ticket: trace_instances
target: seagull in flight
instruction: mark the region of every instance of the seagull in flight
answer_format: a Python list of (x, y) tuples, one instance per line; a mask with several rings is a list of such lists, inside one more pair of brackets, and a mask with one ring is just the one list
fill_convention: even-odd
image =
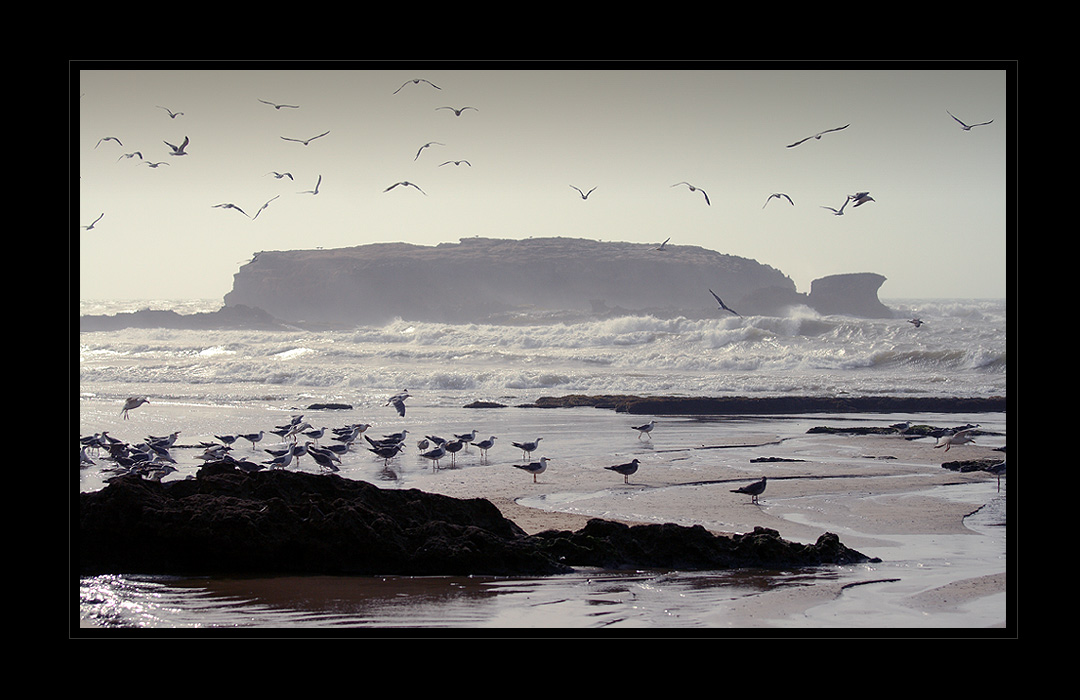
[(735, 315), (740, 317), (742, 316), (726, 305), (717, 294), (710, 289), (709, 292), (716, 300), (719, 304), (720, 309), (726, 310)]
[(155, 162), (145, 161), (145, 164), (152, 168), (156, 168), (162, 165), (168, 166), (170, 164), (164, 161), (160, 162)]
[(318, 177), (317, 183), (314, 190), (304, 191), (298, 193), (306, 193), (316, 195), (319, 193), (319, 187), (321, 183), (321, 173)]
[(157, 107), (165, 110), (169, 114), (170, 118), (174, 119), (178, 116), (185, 114), (182, 112), (174, 112), (167, 108), (162, 106), (157, 106)]
[(471, 163), (466, 160), (450, 160), (452, 161), (447, 161), (439, 165), (439, 167), (453, 163), (456, 167), (463, 163), (471, 167)]
[(826, 130), (800, 140), (788, 145), (787, 148), (791, 148), (797, 146), (811, 138), (819, 140), (824, 134), (842, 130), (847, 128), (850, 124), (839, 127)]
[(136, 151), (131, 153), (123, 154), (116, 160), (126, 159), (125, 158), (129, 159), (137, 156), (140, 160), (144, 159), (140, 151)]
[(414, 84), (418, 84), (421, 82), (427, 83), (436, 89), (441, 89), (439, 86), (435, 85), (428, 80), (419, 78), (415, 78), (404, 83), (396, 90), (395, 90), (393, 94), (396, 94), (407, 85), (410, 83)]
[(189, 139), (186, 135), (184, 140), (179, 147), (176, 146), (167, 142), (163, 142), (173, 150), (169, 155), (176, 156), (183, 156), (188, 154), (185, 151), (186, 146), (189, 144)]
[(907, 321), (907, 322), (912, 324), (917, 328), (922, 327), (920, 326), (924, 323), (922, 320), (917, 317), (916, 317)]
[(444, 109), (448, 109), (454, 112), (455, 116), (460, 117), (463, 111), (471, 109), (475, 111), (479, 111), (476, 107), (467, 106), (460, 108), (456, 108), (448, 106), (441, 107), (437, 108), (436, 107), (436, 111)]
[(103, 213), (93, 221), (90, 225), (81, 227), (85, 230), (89, 230), (93, 229), (97, 222), (100, 221), (104, 215)]
[(859, 192), (848, 197), (855, 202), (853, 207), (857, 207), (864, 203), (876, 201), (871, 197), (869, 196), (869, 192)]
[(241, 208), (232, 203), (224, 203), (216, 205), (212, 205), (212, 208), (217, 208), (234, 209), (238, 211), (246, 216), (248, 216)]
[(953, 119), (959, 123), (964, 131), (968, 131), (973, 128), (978, 126), (987, 125), (993, 122), (993, 120), (986, 122), (975, 124), (968, 125), (963, 122), (946, 110), (947, 112)]
[(667, 243), (671, 240), (669, 236), (665, 241), (661, 243), (658, 247), (654, 248), (654, 250), (661, 251), (665, 251)]
[(312, 141), (316, 139), (320, 138), (331, 133), (328, 131), (323, 133), (305, 140), (306, 139), (299, 139), (284, 137), (279, 137), (284, 140), (297, 142), (302, 143), (305, 147)]
[(712, 205), (707, 194), (703, 189), (694, 186), (689, 183), (685, 182), (680, 182), (670, 186), (673, 187), (680, 185), (687, 185), (690, 191), (701, 191), (705, 199), (707, 205)]
[(292, 174), (288, 172), (280, 173), (276, 171), (272, 171), (266, 174), (271, 174), (275, 176), (275, 179), (281, 179), (287, 176), (290, 180), (294, 180)]
[(763, 208), (774, 198), (778, 199), (782, 197), (788, 200), (791, 205), (793, 205), (793, 201), (791, 199), (787, 194), (783, 193), (774, 193), (769, 195)]
[(595, 186), (587, 192), (583, 192), (582, 190), (573, 185), (569, 185), (574, 189), (578, 191), (581, 196), (582, 200), (587, 200), (588, 196), (597, 188)]
[(258, 101), (268, 105), (273, 106), (276, 110), (280, 110), (282, 108), (300, 108), (296, 105), (278, 104), (257, 98)]
[(95, 146), (96, 149), (103, 141), (115, 141), (122, 146), (123, 146), (122, 142), (116, 137), (107, 136), (100, 139)]
[(426, 193), (420, 188), (416, 185), (410, 182), (406, 181), (402, 181), (394, 184), (384, 190), (385, 193), (396, 187), (400, 185), (403, 186), (410, 186), (415, 188), (419, 191), (426, 196)]
[(847, 204), (851, 199), (850, 195), (848, 198), (847, 197), (839, 210), (834, 208), (822, 205), (821, 206), (834, 212), (834, 215), (843, 215), (843, 211)]
[(420, 154), (424, 149), (433, 145), (446, 145), (439, 142), (429, 142), (420, 147), (413, 161), (417, 160)]
[(268, 207), (269, 204), (281, 195), (277, 195), (272, 198), (262, 205), (260, 208), (252, 218), (253, 220), (257, 218), (260, 212)]

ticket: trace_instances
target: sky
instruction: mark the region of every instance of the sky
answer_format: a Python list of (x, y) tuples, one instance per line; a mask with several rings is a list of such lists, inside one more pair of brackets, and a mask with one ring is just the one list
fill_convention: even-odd
[[(387, 241), (434, 245), (476, 236), (509, 239), (553, 236), (702, 247), (771, 265), (793, 279), (799, 292), (809, 292), (812, 280), (839, 273), (876, 272), (886, 276), (879, 298), (1005, 298), (1015, 264), (1015, 231), (1012, 224), (1015, 74), (1008, 63), (803, 65), (681, 64), (455, 64), (433, 62), (397, 63), (241, 63), (71, 63), (72, 257), (78, 257), (76, 286), (81, 299), (219, 299), (232, 289), (233, 276), (257, 251), (343, 248)], [(833, 215), (851, 193), (868, 191), (874, 202)], [(787, 144), (846, 124), (845, 128), (789, 148)], [(964, 131), (949, 113), (968, 124), (993, 122)], [(186, 138), (186, 156), (169, 153)], [(292, 173), (293, 179), (273, 177), (272, 171)], [(259, 100), (297, 106), (278, 109)], [(795, 203), (768, 197), (783, 192)]]

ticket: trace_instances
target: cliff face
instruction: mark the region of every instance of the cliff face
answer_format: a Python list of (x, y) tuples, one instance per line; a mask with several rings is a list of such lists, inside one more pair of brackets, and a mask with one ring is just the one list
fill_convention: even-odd
[[(495, 320), (518, 311), (669, 312), (710, 313), (717, 307), (707, 290), (712, 289), (740, 314), (780, 314), (786, 306), (810, 303), (811, 297), (796, 292), (794, 282), (780, 271), (749, 259), (727, 255), (695, 246), (672, 246), (660, 252), (650, 245), (565, 238), (540, 238), (521, 240), (470, 238), (455, 244), (421, 246), (402, 243), (375, 244), (336, 250), (262, 252), (235, 274), (233, 290), (225, 297), (226, 306), (241, 304), (264, 309), (274, 317), (299, 322), (340, 324), (381, 323), (399, 317), (409, 320), (459, 322)], [(864, 284), (851, 287), (858, 294), (870, 293), (877, 306), (876, 290)], [(830, 288), (829, 300), (842, 292), (842, 284)], [(871, 308), (871, 300), (861, 299), (852, 307)]]

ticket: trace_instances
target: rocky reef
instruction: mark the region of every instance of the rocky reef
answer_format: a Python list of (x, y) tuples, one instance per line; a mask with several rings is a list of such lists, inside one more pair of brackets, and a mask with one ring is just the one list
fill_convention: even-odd
[(792, 567), (877, 561), (842, 545), (836, 535), (825, 533), (812, 545), (784, 541), (775, 530), (760, 528), (744, 535), (724, 536), (711, 533), (699, 526), (688, 527), (672, 524), (632, 526), (596, 519), (577, 532), (551, 530), (529, 536), (486, 499), (459, 499), (415, 490), (381, 489), (366, 482), (286, 470), (240, 471), (228, 462), (206, 464), (193, 479), (160, 482), (129, 475), (116, 479), (100, 491), (80, 494), (76, 542), (80, 574), (119, 573), (203, 574), (222, 573), (306, 573), (364, 575), (548, 575), (573, 571), (573, 567), (707, 569), (746, 567)]
[[(673, 415), (772, 415), (814, 413), (960, 413), (1003, 412), (1007, 410), (1007, 397), (905, 397), (883, 396), (784, 396), (762, 397), (731, 396), (727, 397), (689, 397), (614, 395), (571, 395), (542, 397), (522, 407), (539, 408), (558, 408), (588, 406), (632, 414)], [(465, 407), (497, 407), (501, 405), (489, 402), (479, 402)]]
[(80, 317), (80, 331), (108, 331), (126, 328), (165, 328), (195, 330), (213, 330), (217, 329), (244, 330), (267, 330), (284, 328), (283, 324), (262, 309), (239, 304), (225, 307), (215, 312), (188, 314), (180, 314), (171, 310), (155, 310), (147, 309), (110, 315), (88, 315)]
[(472, 322), (507, 322), (517, 314), (562, 311), (614, 315), (633, 313), (715, 315), (717, 307), (708, 290), (714, 290), (732, 308), (744, 315), (782, 315), (788, 307), (804, 305), (830, 313), (883, 318), (893, 315), (876, 297), (885, 277), (872, 273), (838, 275), (814, 281), (810, 294), (797, 293), (793, 280), (767, 264), (694, 246), (668, 246), (661, 252), (653, 245), (556, 237), (512, 240), (475, 237), (435, 246), (384, 243), (329, 250), (262, 251), (236, 273), (232, 289), (225, 297), (224, 304), (256, 306), (274, 317), (294, 323), (327, 324), (378, 324), (397, 318), (419, 321)]

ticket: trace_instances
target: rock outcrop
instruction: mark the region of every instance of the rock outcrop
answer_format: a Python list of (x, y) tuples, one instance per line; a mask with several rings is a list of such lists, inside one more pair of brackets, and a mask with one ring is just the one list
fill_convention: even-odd
[(243, 472), (226, 462), (206, 464), (193, 479), (160, 482), (129, 475), (116, 479), (100, 491), (80, 494), (76, 541), (80, 573), (208, 574), (225, 573), (375, 575), (546, 575), (569, 572), (573, 567), (713, 569), (743, 567), (792, 567), (877, 561), (842, 545), (836, 536), (825, 532), (812, 546), (785, 541), (773, 530), (759, 528), (750, 533), (728, 537), (711, 533), (699, 526), (688, 527), (671, 524), (632, 526), (594, 519), (578, 532), (550, 531), (528, 536), (486, 499), (457, 499), (415, 490), (382, 489), (362, 481), (283, 470)]
[(148, 309), (111, 315), (88, 315), (80, 317), (80, 331), (108, 331), (126, 328), (165, 328), (195, 330), (236, 329), (267, 330), (283, 328), (283, 324), (261, 309), (240, 304), (225, 307), (215, 312), (189, 314), (180, 314), (171, 310), (154, 310)]

